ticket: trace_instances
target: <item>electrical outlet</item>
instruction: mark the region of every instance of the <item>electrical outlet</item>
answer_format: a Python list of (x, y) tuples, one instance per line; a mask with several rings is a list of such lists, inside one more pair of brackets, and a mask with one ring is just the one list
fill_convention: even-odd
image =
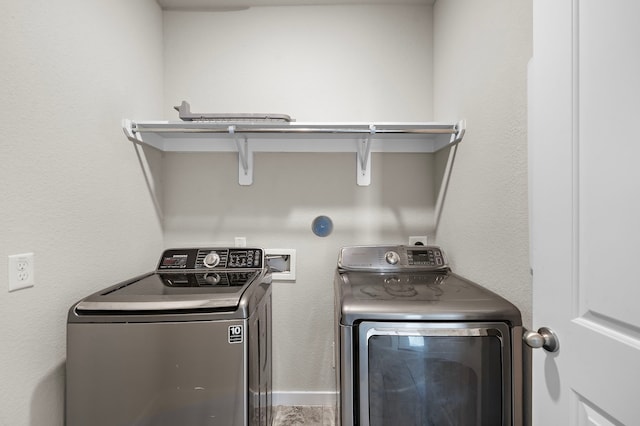
[(415, 245), (422, 246), (426, 246), (427, 244), (427, 236), (410, 236), (409, 239), (409, 245), (411, 246)]
[(23, 253), (25, 254), (11, 255), (9, 257), (9, 292), (30, 287), (33, 287), (35, 283), (34, 276), (34, 253)]

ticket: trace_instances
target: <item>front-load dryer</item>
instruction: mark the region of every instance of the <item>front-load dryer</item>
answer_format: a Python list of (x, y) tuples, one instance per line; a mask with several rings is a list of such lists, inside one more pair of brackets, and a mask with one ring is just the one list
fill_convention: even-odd
[(336, 367), (338, 391), (337, 416), (343, 426), (504, 426), (521, 425), (523, 420), (522, 329), (521, 314), (515, 306), (500, 296), (452, 272), (443, 251), (435, 246), (358, 246), (341, 249), (334, 282), (336, 326)]

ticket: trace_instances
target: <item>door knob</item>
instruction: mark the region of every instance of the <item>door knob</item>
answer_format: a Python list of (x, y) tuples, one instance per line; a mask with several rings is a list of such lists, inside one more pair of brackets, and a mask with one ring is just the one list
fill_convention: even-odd
[(554, 352), (558, 351), (559, 347), (559, 342), (557, 336), (554, 331), (546, 327), (540, 327), (537, 332), (528, 330), (524, 332), (523, 337), (524, 342), (530, 347), (535, 349), (541, 347), (549, 352)]

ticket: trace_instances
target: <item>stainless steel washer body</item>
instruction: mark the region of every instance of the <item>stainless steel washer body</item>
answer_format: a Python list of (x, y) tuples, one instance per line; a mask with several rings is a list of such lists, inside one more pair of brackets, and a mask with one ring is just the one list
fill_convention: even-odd
[(335, 303), (336, 371), (338, 394), (337, 420), (342, 426), (429, 425), (492, 426), (521, 425), (523, 420), (522, 331), (521, 313), (514, 305), (492, 292), (450, 271), (445, 255), (438, 247), (411, 246), (361, 246), (342, 248), (334, 281)]
[(238, 426), (271, 425), (271, 274), (266, 266), (262, 249), (203, 248), (199, 249), (172, 249), (164, 252), (156, 271), (115, 285), (91, 295), (72, 306), (68, 314), (67, 343), (66, 426), (158, 426), (221, 425)]

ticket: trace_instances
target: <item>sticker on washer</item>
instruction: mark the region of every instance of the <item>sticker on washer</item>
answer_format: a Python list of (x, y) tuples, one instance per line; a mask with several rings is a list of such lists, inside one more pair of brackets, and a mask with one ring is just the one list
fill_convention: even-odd
[(243, 325), (232, 325), (234, 326), (229, 326), (228, 331), (228, 341), (230, 344), (239, 343), (243, 343)]

